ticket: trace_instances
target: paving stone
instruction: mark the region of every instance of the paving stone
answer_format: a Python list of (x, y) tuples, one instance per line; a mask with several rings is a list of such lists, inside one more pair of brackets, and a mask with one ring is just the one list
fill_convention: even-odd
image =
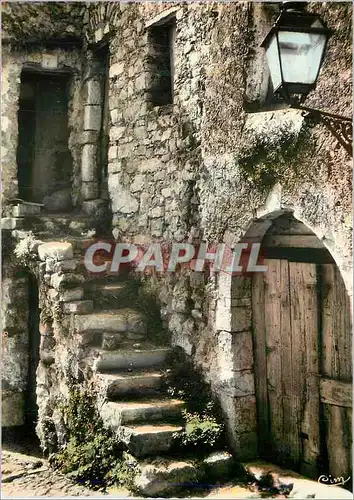
[(41, 244), (38, 248), (38, 252), (39, 258), (43, 261), (48, 258), (53, 259), (60, 261), (73, 258), (73, 248), (71, 243), (63, 242), (50, 242)]
[(158, 458), (141, 464), (141, 471), (135, 480), (135, 485), (138, 489), (140, 493), (146, 496), (156, 496), (177, 490), (182, 487), (187, 483), (195, 483), (202, 476), (202, 471), (196, 467), (193, 463), (185, 461), (170, 460), (161, 458)]
[(233, 456), (229, 452), (223, 451), (225, 452), (217, 452), (213, 453), (203, 460), (203, 463), (207, 477), (216, 480), (222, 480), (230, 477), (235, 467), (236, 462)]

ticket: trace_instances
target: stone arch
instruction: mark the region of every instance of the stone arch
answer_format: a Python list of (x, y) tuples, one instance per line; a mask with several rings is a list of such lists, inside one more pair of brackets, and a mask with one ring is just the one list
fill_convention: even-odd
[[(216, 385), (220, 401), (224, 412), (231, 445), (242, 460), (246, 460), (257, 456), (258, 452), (257, 441), (258, 437), (256, 389), (256, 382), (254, 374), (254, 353), (252, 303), (252, 278), (244, 275), (233, 277), (224, 273), (220, 273), (217, 284), (218, 290), (218, 298), (216, 307), (215, 326), (218, 348), (217, 375), (218, 381)], [(306, 221), (295, 207), (283, 207), (269, 203), (267, 207), (262, 207), (257, 213), (258, 217), (252, 221), (241, 240), (248, 243), (265, 241), (267, 235), (279, 220), (288, 218), (301, 223), (308, 234), (312, 234), (318, 240), (321, 251), (329, 257), (328, 262), (333, 262), (345, 284), (346, 292), (349, 297), (351, 289), (349, 280), (351, 274), (343, 263), (344, 258), (333, 250), (334, 246), (323, 235), (321, 228), (315, 227)]]
[(244, 230), (240, 241), (251, 242), (260, 242), (275, 220), (282, 215), (290, 214), (298, 221), (304, 224), (323, 244), (331, 255), (339, 269), (346, 287), (349, 296), (353, 297), (352, 264), (352, 256), (345, 255), (344, 246), (341, 241), (336, 242), (336, 238), (333, 236), (334, 228), (328, 226), (324, 227), (316, 224), (305, 214), (302, 206), (298, 203), (285, 203), (282, 199), (282, 186), (278, 183), (272, 190), (268, 196), (264, 205), (258, 207), (254, 218), (250, 220), (248, 225)]

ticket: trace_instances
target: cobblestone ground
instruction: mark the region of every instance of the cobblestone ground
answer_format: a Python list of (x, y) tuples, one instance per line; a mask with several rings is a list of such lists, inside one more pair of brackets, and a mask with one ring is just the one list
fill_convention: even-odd
[(108, 497), (113, 496), (126, 498), (130, 493), (125, 490), (120, 490), (112, 491), (108, 494), (94, 491), (81, 485), (75, 483), (62, 474), (50, 468), (48, 462), (44, 459), (11, 451), (2, 450), (2, 471), (1, 498), (12, 497), (18, 498), (43, 496), (54, 497), (70, 497), (74, 496), (95, 497)]
[[(50, 468), (47, 461), (39, 456), (20, 453), (12, 449), (7, 451), (3, 446), (2, 455), (2, 469), (1, 498), (48, 497), (72, 497), (117, 498), (125, 498), (129, 497), (133, 500), (139, 499), (130, 495), (128, 490), (112, 488), (106, 493), (95, 491), (73, 482), (66, 476)], [(289, 496), (279, 494), (273, 498), (303, 499), (307, 498), (326, 499), (353, 499), (352, 493), (339, 487), (334, 488), (303, 478), (297, 474), (282, 470), (272, 465), (263, 463), (259, 464), (254, 463), (251, 471), (260, 473), (278, 469), (277, 476), (283, 476), (282, 481), (286, 484), (293, 483), (294, 487)], [(189, 491), (183, 498), (193, 498), (224, 499), (231, 498), (235, 499), (258, 498), (264, 498), (264, 494), (231, 483), (218, 486), (208, 491)]]

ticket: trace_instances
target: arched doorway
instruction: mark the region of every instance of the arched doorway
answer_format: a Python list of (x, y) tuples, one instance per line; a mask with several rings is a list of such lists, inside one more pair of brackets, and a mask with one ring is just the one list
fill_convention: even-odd
[(334, 477), (351, 476), (351, 383), (352, 379), (351, 360), (351, 327), (349, 299), (340, 273), (330, 254), (317, 237), (303, 224), (288, 214), (276, 218), (262, 240), (262, 251), (268, 270), (264, 273), (255, 273), (252, 280), (252, 304), (254, 353), (259, 445), (259, 452), (262, 457), (292, 468), (312, 477), (317, 477), (322, 473), (328, 473)]

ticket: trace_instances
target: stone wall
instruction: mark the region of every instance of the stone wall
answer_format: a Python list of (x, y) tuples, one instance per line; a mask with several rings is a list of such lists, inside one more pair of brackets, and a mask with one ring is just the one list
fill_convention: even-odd
[(3, 6), (2, 11), (2, 40), (21, 45), (30, 43), (43, 42), (43, 40), (62, 40), (71, 41), (75, 39), (81, 39), (82, 35), (82, 24), (85, 7), (82, 2), (68, 2), (64, 4), (59, 2), (49, 4), (45, 2), (11, 2)]
[[(351, 295), (351, 160), (323, 126), (310, 127), (298, 111), (282, 109), (266, 112), (265, 91), (269, 75), (264, 70), (264, 53), (257, 47), (277, 15), (275, 5), (240, 3), (227, 4), (134, 4), (120, 4), (108, 14), (105, 20), (88, 25), (89, 39), (99, 41), (104, 26), (110, 47), (110, 137), (108, 181), (113, 217), (113, 234), (116, 239), (146, 244), (153, 240), (169, 242), (202, 240), (226, 243), (231, 246), (245, 237), (260, 241), (272, 218), (288, 211), (312, 230), (329, 250), (337, 263)], [(250, 303), (246, 312), (239, 311), (239, 320), (248, 322), (241, 330), (236, 347), (233, 326), (218, 325), (224, 301), (232, 296), (232, 286), (223, 279), (186, 274), (160, 279), (159, 287), (164, 313), (174, 344), (181, 345), (201, 365), (222, 402), (234, 448), (252, 456), (255, 451), (255, 404), (250, 341)], [(350, 74), (351, 62), (351, 38), (344, 20), (350, 18), (351, 5), (311, 4), (310, 8), (320, 13), (335, 32), (329, 43), (328, 52), (318, 88), (309, 99), (309, 105), (350, 116), (351, 110)], [(174, 53), (174, 105), (153, 107), (148, 98), (152, 76), (149, 61), (149, 27), (173, 15), (177, 19)], [(252, 105), (260, 113), (245, 113)], [(232, 316), (230, 308), (226, 308), (228, 322)], [(342, 75), (339, 84), (336, 74)]]
[[(81, 314), (91, 311), (92, 302), (82, 300), (84, 295), (83, 285), (84, 277), (76, 271), (80, 261), (74, 254), (72, 244), (56, 242), (43, 243), (28, 233), (22, 232), (13, 247), (9, 247), (4, 259), (6, 267), (2, 290), (3, 302), (3, 385), (2, 408), (3, 413), (2, 426), (26, 425), (24, 402), (28, 403), (29, 392), (35, 391), (38, 409), (37, 432), (45, 452), (55, 451), (57, 445), (64, 444), (65, 434), (60, 405), (67, 399), (71, 382), (89, 378), (90, 364), (90, 349), (86, 348), (83, 336), (77, 335), (73, 321), (73, 314)], [(33, 276), (38, 285), (38, 298), (39, 332), (30, 330), (28, 311), (29, 299), (29, 273)], [(30, 343), (30, 335), (39, 335), (39, 357), (36, 369), (36, 384), (32, 387), (28, 387)]]
[(2, 411), (2, 426), (23, 425), (25, 416), (24, 409), (27, 385), (29, 348), (28, 325), (28, 277), (21, 268), (15, 267), (8, 257), (3, 257), (2, 290)]
[[(80, 203), (87, 212), (96, 211), (101, 196), (97, 160), (102, 99), (99, 90), (99, 79), (92, 56), (95, 50), (108, 43), (110, 56), (109, 79), (109, 121), (108, 184), (112, 213), (112, 230), (114, 239), (148, 245), (151, 241), (225, 243), (231, 246), (241, 240), (260, 241), (274, 217), (290, 211), (319, 237), (336, 261), (351, 296), (351, 159), (323, 126), (311, 127), (298, 111), (284, 109), (268, 110), (265, 100), (268, 75), (259, 43), (276, 17), (275, 5), (240, 2), (198, 4), (94, 3), (72, 14), (82, 16), (83, 46), (68, 50), (41, 45), (30, 47), (6, 45), (3, 51), (4, 198), (17, 196), (17, 114), (21, 68), (28, 62), (44, 67), (55, 60), (58, 68), (69, 66), (74, 74), (69, 106), (70, 148), (74, 163), (73, 186), (74, 204)], [(251, 335), (251, 303), (249, 278), (234, 280), (228, 276), (184, 271), (175, 275), (156, 277), (156, 287), (161, 299), (163, 317), (172, 335), (172, 343), (183, 347), (203, 369), (223, 407), (233, 448), (243, 460), (256, 454), (256, 422)], [(308, 99), (308, 105), (351, 116), (351, 5), (343, 3), (322, 3), (309, 5), (322, 15), (334, 31), (317, 89)], [(71, 307), (58, 321), (41, 322), (48, 331), (50, 353), (43, 356), (48, 360), (55, 358), (54, 368), (39, 366), (38, 379), (40, 422), (39, 433), (45, 446), (48, 434), (44, 425), (54, 425), (53, 433), (60, 436), (60, 424), (53, 413), (60, 392), (65, 393), (67, 384), (60, 379), (62, 374), (78, 373), (83, 350), (66, 335)], [(173, 105), (153, 106), (150, 99), (152, 72), (149, 28), (172, 17), (176, 18)], [(36, 257), (36, 275), (48, 298), (43, 307), (52, 315), (61, 301), (61, 274), (57, 275), (58, 262), (45, 261), (40, 266)], [(63, 29), (61, 21), (51, 30), (44, 29), (43, 38), (58, 37)], [(20, 374), (17, 383), (9, 381), (13, 393), (21, 392), (25, 375)], [(15, 301), (12, 290), (22, 294), (21, 282), (18, 287), (8, 284), (11, 304)], [(26, 343), (19, 328), (16, 342)], [(80, 23), (73, 24), (75, 37)], [(70, 267), (60, 272), (71, 274)]]

